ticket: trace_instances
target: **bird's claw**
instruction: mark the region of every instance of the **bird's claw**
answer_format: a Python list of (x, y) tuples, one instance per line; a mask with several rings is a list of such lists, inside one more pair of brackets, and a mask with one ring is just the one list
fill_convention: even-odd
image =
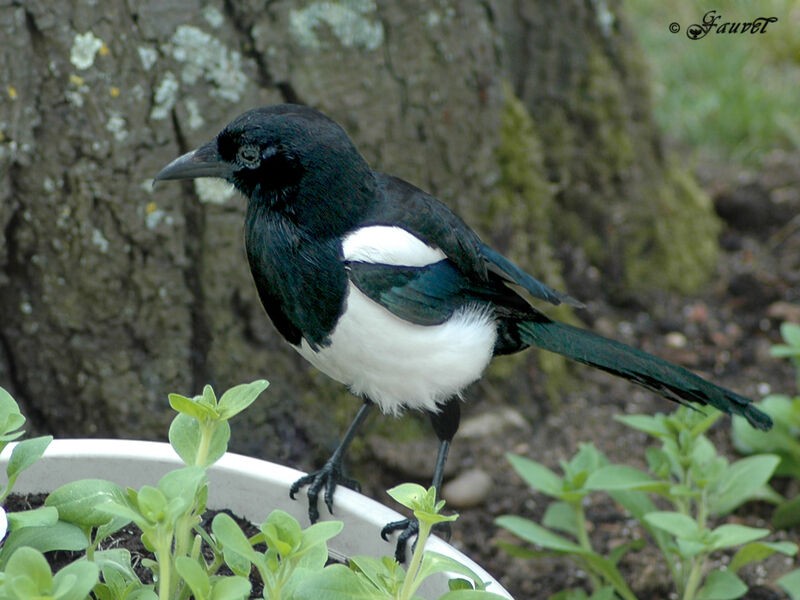
[[(381, 531), (381, 536), (385, 541), (389, 541), (388, 536), (395, 532), (400, 531), (397, 539), (395, 551), (395, 559), (400, 563), (404, 563), (406, 555), (406, 547), (410, 538), (417, 535), (419, 531), (419, 521), (415, 518), (408, 518), (402, 520), (391, 522), (384, 526)], [(441, 533), (448, 542), (452, 531), (449, 521), (435, 524), (433, 530)], [(416, 540), (412, 546), (412, 552), (416, 544)]]
[(342, 466), (340, 461), (329, 460), (321, 469), (302, 477), (293, 483), (288, 494), (293, 500), (301, 488), (308, 485), (308, 489), (306, 493), (308, 500), (308, 511), (309, 519), (312, 524), (319, 520), (318, 499), (320, 492), (324, 488), (323, 499), (330, 514), (333, 514), (333, 498), (336, 487), (341, 484), (360, 493), (361, 489), (359, 482), (344, 475)]

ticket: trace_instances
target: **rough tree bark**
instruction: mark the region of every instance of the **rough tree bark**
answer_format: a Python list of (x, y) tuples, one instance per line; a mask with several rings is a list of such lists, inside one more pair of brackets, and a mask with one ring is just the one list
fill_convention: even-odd
[[(347, 392), (314, 373), (277, 338), (260, 307), (245, 264), (241, 235), (244, 202), (224, 187), (207, 183), (151, 187), (151, 178), (165, 162), (211, 137), (232, 117), (255, 105), (295, 100), (322, 109), (345, 126), (373, 166), (395, 173), (438, 195), (527, 268), (555, 282), (562, 276), (554, 257), (564, 245), (582, 246), (586, 262), (631, 284), (643, 277), (639, 255), (673, 273), (695, 263), (694, 277), (676, 277), (668, 284), (697, 285), (713, 261), (715, 224), (709, 204), (665, 161), (650, 114), (644, 69), (617, 2), (579, 0), (405, 1), (342, 0), (337, 2), (199, 0), (86, 3), (77, 1), (7, 0), (0, 5), (0, 381), (17, 398), (35, 429), (63, 435), (163, 438), (169, 418), (167, 392), (198, 393), (206, 382), (220, 389), (262, 376), (273, 383), (236, 432), (237, 449), (308, 465), (310, 442), (332, 443), (336, 431), (307, 417), (323, 411), (343, 423), (357, 403), (337, 403)], [(689, 220), (693, 239), (710, 239), (709, 245), (687, 244), (684, 255), (664, 252), (664, 239)]]

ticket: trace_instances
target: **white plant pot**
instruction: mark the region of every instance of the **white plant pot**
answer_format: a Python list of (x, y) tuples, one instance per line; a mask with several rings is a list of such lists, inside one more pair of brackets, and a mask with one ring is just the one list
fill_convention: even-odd
[[(163, 475), (184, 465), (169, 444), (157, 442), (102, 439), (60, 439), (52, 442), (40, 460), (21, 474), (14, 487), (14, 493), (31, 493), (48, 492), (68, 482), (89, 478), (105, 479), (124, 487), (139, 488), (143, 485), (155, 485)], [(207, 470), (209, 482), (208, 509), (226, 509), (256, 524), (262, 523), (273, 509), (280, 508), (293, 516), (304, 526), (308, 525), (307, 505), (304, 500), (294, 501), (289, 498), (289, 487), (305, 473), (281, 465), (233, 453), (228, 453)], [(328, 542), (332, 558), (342, 560), (354, 555), (386, 556), (393, 553), (394, 545), (381, 540), (380, 530), (387, 523), (405, 518), (398, 513), (358, 493), (340, 486), (335, 492), (334, 515), (328, 515), (324, 505), (320, 511), (324, 520), (341, 520), (344, 524), (343, 531)], [(508, 598), (513, 598), (493, 577), (466, 556), (439, 538), (432, 536), (427, 543), (427, 549), (450, 556), (469, 568), (485, 582), (490, 582), (488, 590)], [(426, 597), (435, 598), (447, 591), (447, 576), (442, 574), (429, 578), (419, 591)], [(4, 470), (14, 444), (10, 444), (0, 455), (0, 469)]]

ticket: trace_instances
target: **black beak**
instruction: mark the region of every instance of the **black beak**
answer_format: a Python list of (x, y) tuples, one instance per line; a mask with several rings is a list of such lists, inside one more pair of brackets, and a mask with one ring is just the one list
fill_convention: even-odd
[(228, 180), (233, 173), (233, 166), (221, 158), (217, 150), (216, 139), (200, 147), (175, 159), (161, 170), (155, 177), (153, 183), (162, 180), (169, 180), (192, 179), (200, 177), (212, 177)]

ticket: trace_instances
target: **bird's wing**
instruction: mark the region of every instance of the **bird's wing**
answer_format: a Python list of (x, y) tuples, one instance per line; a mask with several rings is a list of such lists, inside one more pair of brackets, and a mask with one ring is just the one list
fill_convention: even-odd
[(404, 180), (381, 173), (376, 173), (377, 188), (375, 209), (364, 225), (389, 225), (402, 228), (432, 247), (440, 250), (468, 278), (485, 283), (491, 281), (490, 272), (498, 275), (507, 282), (519, 285), (534, 297), (557, 305), (563, 302), (575, 306), (584, 306), (581, 302), (560, 291), (553, 289), (522, 270), (498, 252), (484, 244), (473, 230), (444, 204)]
[(505, 281), (519, 285), (535, 297), (556, 305), (564, 303), (577, 307), (585, 307), (583, 303), (560, 291), (553, 289), (524, 271), (498, 252), (480, 242), (480, 250), (483, 257), (489, 264), (489, 270), (501, 276)]
[(478, 282), (468, 277), (449, 259), (445, 259), (423, 266), (400, 266), (357, 261), (348, 262), (346, 267), (350, 281), (363, 293), (399, 318), (418, 325), (438, 325), (450, 318), (457, 309), (470, 306), (485, 305), (495, 312), (507, 314), (513, 311), (527, 315), (531, 309), (527, 302), (493, 275), (489, 283)]

